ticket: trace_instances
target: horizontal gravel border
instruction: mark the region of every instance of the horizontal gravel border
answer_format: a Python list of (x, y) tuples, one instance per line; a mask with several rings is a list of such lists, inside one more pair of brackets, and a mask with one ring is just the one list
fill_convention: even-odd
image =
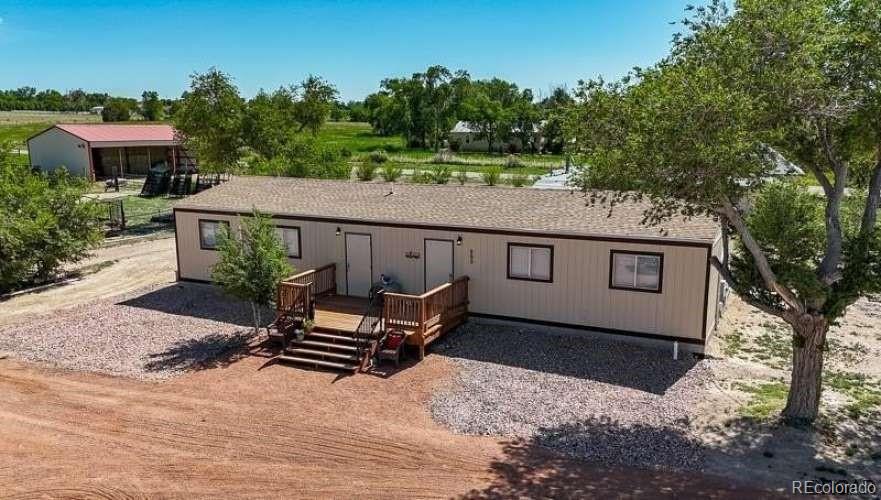
[(254, 334), (250, 310), (247, 305), (224, 296), (221, 291), (213, 286), (193, 283), (176, 283), (152, 286), (105, 300), (101, 300), (51, 312), (16, 324), (0, 327), (0, 350), (20, 359), (44, 362), (63, 368), (84, 371), (91, 371), (150, 380), (161, 380), (192, 370), (225, 364), (236, 359), (229, 354), (246, 344)]
[(432, 352), (453, 359), (460, 368), (450, 386), (435, 393), (429, 405), (434, 419), (460, 433), (525, 439), (575, 457), (611, 464), (679, 469), (693, 471), (702, 469), (703, 457), (699, 441), (689, 433), (689, 423), (704, 384), (709, 380), (709, 361), (697, 361), (691, 354), (674, 361), (670, 351), (635, 345), (627, 342), (548, 332), (537, 328), (480, 324), (469, 322), (436, 346)]

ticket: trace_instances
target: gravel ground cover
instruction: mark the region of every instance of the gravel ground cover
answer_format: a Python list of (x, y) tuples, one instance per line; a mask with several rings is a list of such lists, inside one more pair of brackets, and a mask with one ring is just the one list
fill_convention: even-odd
[(189, 370), (220, 365), (231, 361), (230, 352), (248, 342), (252, 333), (250, 312), (247, 306), (228, 298), (211, 286), (187, 283), (155, 285), (112, 298), (95, 301), (59, 310), (9, 325), (0, 327), (0, 350), (20, 359), (45, 362), (68, 369), (94, 371), (143, 379), (164, 379)]
[(587, 338), (516, 327), (468, 323), (436, 347), (434, 353), (453, 358), (460, 367), (452, 385), (434, 394), (430, 404), (434, 418), (461, 433), (523, 438), (576, 457), (607, 463), (700, 471), (703, 459), (700, 443), (689, 432), (692, 411), (710, 374), (706, 361), (697, 361), (690, 354), (673, 361), (671, 351), (633, 345), (618, 341)]

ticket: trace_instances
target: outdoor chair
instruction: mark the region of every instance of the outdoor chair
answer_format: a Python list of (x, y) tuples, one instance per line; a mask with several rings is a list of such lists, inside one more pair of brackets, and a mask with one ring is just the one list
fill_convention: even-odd
[(377, 353), (378, 359), (380, 363), (384, 360), (390, 360), (394, 362), (396, 367), (399, 367), (406, 336), (404, 332), (400, 330), (391, 330), (382, 341), (381, 345)]
[(283, 350), (287, 347), (290, 341), (295, 335), (295, 331), (302, 327), (303, 321), (286, 312), (278, 312), (275, 319), (271, 324), (266, 327), (268, 336), (270, 341), (278, 342)]

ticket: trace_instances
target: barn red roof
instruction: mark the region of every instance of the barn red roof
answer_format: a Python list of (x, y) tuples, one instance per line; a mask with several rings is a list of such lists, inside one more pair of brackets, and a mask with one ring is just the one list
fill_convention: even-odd
[(175, 129), (170, 125), (160, 124), (144, 125), (93, 124), (57, 124), (56, 127), (89, 142), (128, 142), (151, 141), (175, 141)]

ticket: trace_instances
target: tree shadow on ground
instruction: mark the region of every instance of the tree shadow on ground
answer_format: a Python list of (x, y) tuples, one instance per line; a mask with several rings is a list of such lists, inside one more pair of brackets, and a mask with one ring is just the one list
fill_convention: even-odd
[(244, 330), (228, 334), (212, 334), (198, 338), (181, 340), (162, 352), (149, 355), (149, 361), (143, 366), (147, 371), (156, 372), (192, 370), (199, 370), (225, 367), (241, 359), (250, 355), (247, 347), (254, 336), (253, 330)]
[[(738, 477), (748, 477), (753, 481), (786, 490), (790, 489), (792, 481), (809, 479), (820, 482), (858, 480), (881, 481), (881, 427), (878, 421), (868, 421), (853, 425), (835, 426), (822, 418), (815, 426), (794, 427), (786, 425), (779, 419), (760, 421), (750, 418), (738, 417), (727, 421), (722, 427), (706, 429), (703, 434), (705, 441), (705, 470)], [(849, 454), (844, 452), (849, 449), (853, 451)]]
[[(510, 441), (503, 446), (503, 456), (491, 464), (489, 471), (493, 478), (487, 487), (470, 491), (461, 497), (468, 500), (522, 498), (595, 498), (599, 497), (652, 498), (754, 498), (775, 497), (777, 494), (720, 477), (699, 474), (699, 466), (679, 472), (657, 467), (658, 451), (652, 451), (656, 458), (654, 469), (640, 463), (640, 456), (632, 463), (624, 465), (604, 465), (610, 461), (603, 455), (615, 446), (621, 447), (615, 452), (626, 457), (639, 452), (639, 444), (636, 448), (626, 448), (647, 440), (666, 442), (672, 455), (679, 447), (692, 448), (695, 440), (683, 432), (673, 429), (657, 429), (639, 425), (624, 427), (608, 421), (586, 420), (577, 424), (542, 430), (530, 439)], [(583, 457), (588, 447), (596, 447), (597, 451), (588, 454), (590, 461), (573, 457), (576, 453)], [(598, 436), (599, 443), (592, 443), (593, 436)]]
[(672, 358), (672, 350), (639, 345), (620, 340), (544, 331), (539, 327), (522, 327), (485, 324), (469, 322), (457, 329), (432, 347), (430, 351), (444, 356), (491, 363), (612, 384), (655, 394), (662, 394), (684, 376), (698, 363), (699, 359), (688, 353), (682, 353), (677, 361)]
[[(243, 327), (253, 327), (253, 320), (250, 306), (246, 303), (227, 296), (218, 288), (212, 285), (196, 283), (175, 283), (118, 303), (117, 305), (147, 309), (169, 314), (205, 319), (232, 324)], [(264, 308), (261, 312), (263, 325), (270, 322), (274, 316), (271, 310)]]

